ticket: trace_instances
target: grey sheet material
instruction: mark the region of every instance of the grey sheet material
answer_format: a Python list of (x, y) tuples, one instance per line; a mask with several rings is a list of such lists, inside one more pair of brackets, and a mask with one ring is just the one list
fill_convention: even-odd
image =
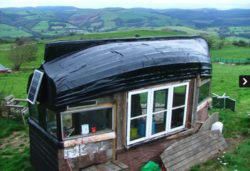
[(126, 91), (168, 81), (177, 80), (183, 80), (196, 77), (199, 73), (203, 77), (211, 77), (211, 63), (207, 44), (203, 38), (195, 37), (185, 38), (180, 38), (153, 40), (148, 40), (121, 42), (109, 43), (92, 47), (54, 59), (44, 63), (42, 67), (48, 80), (42, 85), (47, 87), (48, 93), (48, 99), (50, 104), (55, 107), (60, 107), (99, 97), (106, 95), (110, 95), (116, 92)]

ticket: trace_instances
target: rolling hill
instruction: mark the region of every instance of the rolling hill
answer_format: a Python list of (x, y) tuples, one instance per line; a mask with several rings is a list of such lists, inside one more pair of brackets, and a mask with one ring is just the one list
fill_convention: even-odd
[(157, 9), (131, 8), (133, 9), (115, 8), (93, 9), (82, 9), (74, 7), (56, 7), (42, 7), (10, 8), (0, 8), (0, 38), (5, 38), (26, 37), (31, 36), (39, 38), (44, 38), (53, 36), (57, 36), (88, 33), (93, 32), (102, 32), (138, 29), (156, 29), (177, 31), (182, 33), (195, 34), (214, 34), (227, 37), (237, 37), (250, 38), (250, 9), (237, 9), (227, 10), (205, 9), (195, 9), (191, 10), (179, 9), (167, 9), (163, 10)]

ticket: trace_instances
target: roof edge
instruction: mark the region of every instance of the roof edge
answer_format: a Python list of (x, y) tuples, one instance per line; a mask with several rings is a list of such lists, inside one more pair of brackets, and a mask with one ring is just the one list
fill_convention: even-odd
[(163, 37), (150, 37), (130, 38), (122, 38), (104, 39), (84, 40), (63, 41), (54, 42), (46, 44), (45, 47), (44, 60), (47, 62), (67, 54), (71, 54), (81, 50), (87, 49), (96, 46), (111, 43), (128, 42), (143, 41), (164, 40), (174, 40), (179, 39), (177, 40), (190, 39), (202, 39), (206, 42), (207, 42), (203, 37), (199, 36), (171, 36), (165, 37), (167, 36)]

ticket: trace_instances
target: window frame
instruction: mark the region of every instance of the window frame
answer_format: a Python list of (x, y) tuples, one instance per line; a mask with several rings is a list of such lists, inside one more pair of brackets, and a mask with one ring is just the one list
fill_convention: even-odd
[[(42, 80), (44, 75), (44, 72), (40, 71), (36, 69), (35, 69), (33, 73), (33, 75), (30, 83), (27, 97), (27, 101), (31, 103), (31, 104), (35, 104), (36, 100), (37, 102), (37, 97), (40, 89)], [(31, 91), (32, 85), (34, 82), (35, 78), (34, 75), (35, 77), (35, 73), (41, 74), (38, 76), (40, 76), (38, 80), (37, 86), (35, 91), (34, 98), (33, 100), (29, 99), (29, 98)]]
[[(187, 109), (189, 89), (189, 81), (184, 81), (186, 82), (178, 83), (171, 83), (163, 85), (159, 85), (145, 88), (146, 89), (133, 90), (128, 92), (127, 103), (127, 124), (126, 122), (127, 129), (126, 140), (127, 146), (128, 146), (141, 142), (148, 140), (154, 139), (158, 137), (162, 137), (164, 135), (170, 134), (174, 132), (179, 131), (186, 127)], [(143, 93), (144, 93), (146, 92), (148, 93), (147, 100), (147, 105), (146, 124), (146, 128), (145, 137), (139, 138), (135, 140), (130, 140), (131, 120), (131, 99), (132, 95)], [(167, 112), (166, 114), (165, 131), (160, 132), (158, 133), (152, 134), (152, 119), (156, 112), (153, 111), (154, 99), (154, 92), (158, 91), (159, 90), (163, 90), (168, 88), (167, 109), (163, 110), (159, 112)], [(184, 105), (173, 107), (173, 93), (175, 87), (179, 87), (180, 86), (186, 86), (185, 99)], [(181, 126), (171, 129), (172, 111), (174, 109), (182, 108), (183, 106), (184, 108), (183, 124)]]
[[(197, 107), (197, 111), (198, 111), (204, 107), (205, 104), (206, 106), (207, 102), (207, 101), (211, 101), (211, 79), (204, 79), (206, 80), (201, 80), (199, 86), (198, 85), (199, 90), (198, 88), (199, 92), (198, 90), (197, 104), (198, 103)], [(205, 98), (201, 101), (199, 103), (200, 92), (200, 88), (205, 84), (207, 83), (210, 83), (209, 90), (209, 96)]]
[(106, 104), (94, 106), (93, 105), (89, 106), (76, 107), (78, 108), (76, 109), (71, 110), (67, 110), (65, 111), (60, 113), (60, 119), (61, 125), (60, 127), (62, 135), (61, 136), (63, 141), (68, 140), (76, 139), (78, 138), (85, 137), (89, 137), (93, 136), (92, 134), (84, 135), (78, 134), (80, 135), (76, 135), (69, 137), (64, 137), (63, 134), (63, 125), (64, 127), (63, 120), (63, 115), (69, 114), (73, 115), (72, 114), (80, 112), (84, 112), (97, 110), (106, 109), (110, 109), (111, 107), (112, 113), (112, 129), (109, 131), (104, 131), (96, 132), (95, 135), (98, 135), (110, 132), (114, 132), (114, 118), (115, 108), (114, 104), (113, 104), (109, 103), (111, 104)]

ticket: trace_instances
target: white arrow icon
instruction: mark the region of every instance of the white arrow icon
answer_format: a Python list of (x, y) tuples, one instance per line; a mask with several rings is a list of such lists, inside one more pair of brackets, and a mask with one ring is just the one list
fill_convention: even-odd
[(247, 79), (243, 77), (243, 81), (244, 79), (243, 85), (246, 85), (248, 81), (247, 80)]

